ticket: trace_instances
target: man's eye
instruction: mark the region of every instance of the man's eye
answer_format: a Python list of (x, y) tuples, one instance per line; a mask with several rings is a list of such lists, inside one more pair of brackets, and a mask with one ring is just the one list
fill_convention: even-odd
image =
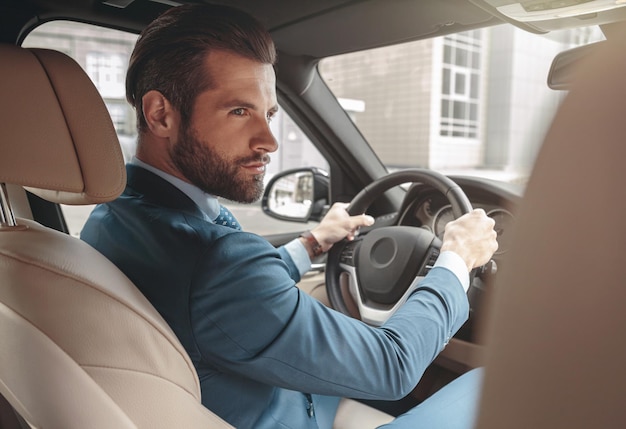
[(268, 124), (269, 123), (270, 123), (274, 117), (274, 114), (272, 113), (268, 113), (266, 116)]
[(243, 108), (238, 108), (231, 111), (231, 113), (235, 115), (240, 116), (244, 115), (245, 111), (245, 109)]

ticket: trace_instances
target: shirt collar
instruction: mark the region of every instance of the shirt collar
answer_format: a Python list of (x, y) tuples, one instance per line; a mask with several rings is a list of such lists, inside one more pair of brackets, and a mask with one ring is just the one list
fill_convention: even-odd
[(207, 218), (212, 221), (220, 214), (220, 203), (216, 197), (203, 191), (199, 188), (157, 168), (142, 161), (135, 157), (132, 157), (131, 164), (141, 167), (155, 174), (168, 182), (177, 188), (191, 199), (200, 209)]

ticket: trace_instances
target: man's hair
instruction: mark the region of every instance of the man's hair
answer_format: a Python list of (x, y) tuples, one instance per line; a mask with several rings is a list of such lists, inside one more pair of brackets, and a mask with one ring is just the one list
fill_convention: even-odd
[(143, 114), (142, 97), (151, 90), (156, 90), (163, 94), (180, 114), (183, 124), (188, 123), (192, 113), (193, 104), (198, 94), (210, 88), (212, 84), (211, 77), (206, 74), (204, 62), (208, 54), (213, 50), (228, 51), (265, 64), (276, 64), (276, 50), (268, 31), (255, 18), (240, 10), (224, 6), (195, 4), (172, 8), (160, 16), (147, 26), (141, 34), (131, 56), (126, 78), (126, 96), (129, 103), (136, 109), (138, 131), (144, 131), (147, 125)]

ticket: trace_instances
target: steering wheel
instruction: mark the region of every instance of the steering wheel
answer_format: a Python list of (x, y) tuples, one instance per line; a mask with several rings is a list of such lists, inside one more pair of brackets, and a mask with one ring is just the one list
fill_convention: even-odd
[[(384, 225), (377, 228), (375, 224), (369, 232), (364, 232), (352, 241), (343, 240), (333, 245), (327, 256), (326, 279), (326, 287), (330, 302), (333, 308), (345, 314), (355, 316), (357, 312), (363, 322), (379, 327), (402, 305), (433, 265), (439, 253), (442, 242), (432, 231), (423, 228), (397, 225)], [(423, 169), (408, 169), (392, 173), (373, 182), (356, 195), (347, 209), (350, 216), (365, 213), (369, 206), (387, 190), (404, 183), (417, 182), (429, 185), (442, 193), (449, 200), (455, 219), (471, 211), (472, 205), (462, 189), (448, 177), (434, 171)]]

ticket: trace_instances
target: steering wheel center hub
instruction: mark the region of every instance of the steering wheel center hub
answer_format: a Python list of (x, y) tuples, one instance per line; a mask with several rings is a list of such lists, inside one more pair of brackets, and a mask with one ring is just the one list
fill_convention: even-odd
[(372, 245), (370, 256), (371, 265), (375, 268), (382, 269), (388, 267), (394, 260), (397, 254), (397, 246), (395, 241), (388, 237), (384, 237)]
[(423, 261), (427, 259), (427, 255), (436, 238), (431, 232), (423, 229), (405, 226), (393, 226), (376, 229), (363, 238), (356, 254), (357, 275), (362, 294), (366, 299), (379, 304), (390, 305), (398, 301), (421, 270)]

